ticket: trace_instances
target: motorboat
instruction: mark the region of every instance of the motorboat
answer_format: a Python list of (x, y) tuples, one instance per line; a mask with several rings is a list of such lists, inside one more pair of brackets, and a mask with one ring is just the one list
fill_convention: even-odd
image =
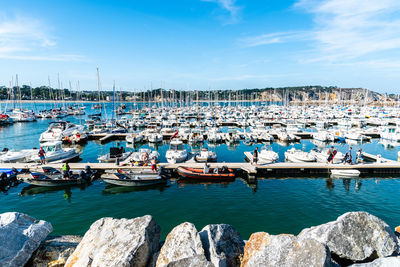
[[(257, 164), (261, 164), (259, 165), (273, 163), (279, 160), (279, 155), (275, 152), (266, 148), (267, 147), (264, 147), (258, 151), (258, 159)], [(251, 162), (253, 162), (254, 158), (253, 157), (253, 152), (252, 152), (246, 151), (248, 152), (244, 152), (244, 154), (247, 160)]]
[(133, 132), (135, 133), (130, 133), (125, 137), (127, 138), (125, 138), (128, 143), (138, 143), (142, 142), (144, 137), (141, 133), (137, 132)]
[(60, 141), (64, 139), (65, 137), (69, 137), (71, 136), (77, 131), (80, 133), (84, 133), (84, 126), (80, 125), (76, 125), (66, 121), (59, 121), (57, 122), (51, 122), (47, 130), (41, 134), (39, 140), (40, 142), (55, 141)]
[(383, 139), (393, 141), (400, 141), (400, 128), (396, 127), (386, 127), (381, 131), (380, 136)]
[(207, 137), (207, 141), (210, 143), (219, 143), (221, 142), (223, 138), (223, 134), (220, 132), (218, 128), (211, 128), (208, 133)]
[(209, 148), (202, 148), (200, 152), (196, 155), (195, 156), (195, 161), (198, 162), (217, 162), (217, 154), (214, 152), (207, 149)]
[(327, 131), (323, 131), (321, 130), (312, 134), (313, 135), (313, 139), (324, 142), (333, 142), (334, 140), (334, 136), (331, 132)]
[(163, 184), (165, 184), (167, 181), (163, 173), (163, 169), (160, 168), (159, 172), (145, 171), (139, 171), (141, 172), (133, 171), (125, 171), (119, 170), (112, 173), (105, 173), (100, 177), (107, 183), (122, 186), (136, 187), (149, 186)]
[(354, 169), (331, 169), (331, 172), (332, 176), (336, 177), (345, 178), (354, 178), (359, 177), (360, 173), (362, 173), (358, 170)]
[[(310, 151), (310, 154), (314, 156), (317, 162), (321, 162), (326, 163), (328, 159), (329, 156), (328, 151), (330, 150), (326, 149), (321, 149), (315, 148)], [(342, 163), (344, 160), (344, 154), (341, 152), (337, 151), (335, 157), (334, 155), (333, 162), (331, 162), (335, 164)]]
[(24, 110), (20, 109), (14, 109), (10, 115), (9, 113), (9, 117), (15, 122), (29, 122), (36, 121), (36, 117), (34, 113), (31, 111)]
[(166, 158), (169, 163), (178, 163), (186, 161), (189, 155), (188, 151), (185, 149), (184, 148), (183, 143), (182, 141), (177, 139), (173, 139), (170, 144), (170, 148), (169, 149), (166, 153)]
[(110, 152), (97, 158), (100, 163), (114, 163), (118, 161), (119, 160), (120, 162), (126, 160), (132, 153), (132, 151), (129, 151), (125, 152), (123, 147), (111, 147), (110, 150)]
[(316, 160), (315, 156), (307, 152), (300, 150), (294, 149), (296, 148), (292, 148), (285, 152), (285, 160), (291, 162), (315, 162)]
[(204, 180), (214, 180), (218, 181), (223, 180), (232, 180), (236, 177), (235, 176), (234, 170), (226, 168), (227, 167), (217, 168), (206, 168), (206, 170), (202, 168), (201, 168), (200, 168), (178, 167), (177, 172), (180, 176), (187, 179)]
[[(79, 157), (80, 154), (76, 152), (77, 151), (73, 148), (63, 148), (62, 146), (62, 142), (60, 141), (55, 141), (51, 142), (48, 142), (41, 144), (45, 152), (45, 161), (48, 162), (63, 162), (74, 159)], [(36, 154), (31, 156), (29, 160), (30, 161), (36, 162), (40, 162), (40, 159), (37, 153)]]
[(344, 134), (344, 136), (345, 138), (350, 140), (359, 141), (364, 141), (366, 139), (365, 136), (364, 136), (359, 132), (355, 130), (351, 130)]
[(3, 163), (11, 163), (24, 162), (28, 162), (32, 156), (37, 154), (39, 150), (34, 148), (35, 149), (25, 149), (20, 151), (16, 151), (5, 149), (0, 153), (0, 162)]
[(230, 144), (239, 142), (240, 141), (240, 137), (239, 134), (238, 134), (236, 129), (229, 129), (227, 133), (225, 135), (225, 139), (226, 143)]
[(71, 136), (67, 136), (63, 138), (64, 143), (73, 143), (77, 144), (84, 143), (88, 140), (88, 134), (87, 136), (86, 132), (80, 132), (77, 130), (75, 130), (72, 134)]
[(26, 183), (37, 186), (54, 187), (61, 186), (65, 186), (80, 185), (90, 183), (96, 173), (88, 167), (85, 168), (85, 171), (80, 171), (76, 172), (70, 171), (66, 178), (61, 171), (51, 167), (43, 167), (41, 172), (33, 172), (18, 174), (18, 179), (19, 179)]
[(157, 132), (154, 131), (150, 131), (146, 133), (148, 142), (153, 143), (157, 143), (162, 142), (163, 138), (163, 135)]
[(121, 162), (121, 165), (127, 164), (129, 163), (136, 166), (150, 163), (150, 161), (153, 157), (158, 163), (159, 154), (157, 151), (146, 148), (140, 148), (138, 152), (134, 152), (123, 162)]

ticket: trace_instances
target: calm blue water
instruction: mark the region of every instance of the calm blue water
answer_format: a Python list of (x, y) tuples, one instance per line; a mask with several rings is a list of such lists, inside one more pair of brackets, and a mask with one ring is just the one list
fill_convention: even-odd
[[(83, 234), (95, 220), (107, 216), (119, 218), (125, 217), (130, 218), (149, 214), (153, 215), (162, 228), (164, 237), (175, 225), (185, 221), (194, 222), (199, 231), (205, 225), (213, 223), (227, 223), (233, 225), (246, 240), (252, 232), (265, 231), (273, 234), (284, 233), (298, 234), (303, 228), (329, 221), (348, 211), (367, 211), (383, 219), (393, 227), (400, 224), (400, 214), (398, 210), (398, 201), (400, 194), (400, 180), (396, 178), (373, 178), (354, 180), (345, 179), (331, 180), (326, 177), (319, 178), (259, 179), (257, 185), (249, 185), (240, 178), (231, 183), (219, 184), (186, 184), (173, 181), (166, 187), (141, 190), (109, 186), (100, 180), (85, 188), (54, 189), (35, 187), (22, 184), (0, 194), (0, 212), (19, 211), (52, 222), (55, 234)], [(46, 129), (50, 120), (39, 120), (33, 123), (18, 123), (11, 126), (0, 128), (0, 148), (5, 147), (17, 149), (39, 147), (38, 137)], [(249, 146), (242, 144), (232, 147), (223, 144), (210, 148), (216, 150), (220, 161), (242, 162), (244, 158), (243, 151), (253, 151), (255, 145)], [(360, 147), (367, 152), (396, 160), (399, 147), (387, 148), (376, 140), (369, 143), (352, 145), (354, 151)], [(82, 162), (96, 162), (99, 154), (106, 153), (115, 142), (102, 145), (90, 141), (83, 149)], [(299, 143), (286, 145), (277, 143), (271, 145), (273, 150), (279, 153), (281, 160), (284, 160), (284, 152), (292, 147), (309, 150), (316, 146), (309, 140), (304, 140)], [(157, 147), (161, 155), (161, 161), (165, 163), (165, 152), (168, 148), (167, 143)], [(346, 152), (349, 144), (334, 144), (340, 151)], [(79, 118), (68, 117), (68, 120), (79, 123)], [(88, 106), (87, 111), (92, 112)]]

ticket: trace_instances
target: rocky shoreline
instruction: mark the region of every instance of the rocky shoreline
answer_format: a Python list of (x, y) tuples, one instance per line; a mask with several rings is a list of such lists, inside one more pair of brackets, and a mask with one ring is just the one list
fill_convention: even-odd
[(347, 212), (334, 221), (302, 230), (297, 236), (288, 234), (272, 235), (265, 232), (253, 233), (247, 241), (243, 240), (240, 235), (232, 226), (225, 224), (217, 224), (207, 225), (199, 232), (193, 224), (186, 222), (178, 225), (169, 233), (164, 241), (160, 240), (161, 228), (150, 215), (131, 219), (102, 218), (93, 223), (84, 236), (48, 236), (52, 231), (51, 224), (20, 213), (8, 212), (0, 215), (0, 266), (32, 266), (36, 267), (49, 266), (53, 267), (66, 266), (175, 266), (214, 266), (218, 267), (229, 266), (366, 266), (400, 266), (400, 226), (393, 231), (385, 222), (374, 216), (365, 212)]

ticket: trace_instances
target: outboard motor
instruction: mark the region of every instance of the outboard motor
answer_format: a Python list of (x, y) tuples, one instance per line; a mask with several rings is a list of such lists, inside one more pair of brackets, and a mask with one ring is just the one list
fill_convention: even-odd
[(87, 175), (86, 175), (85, 171), (81, 170), (79, 174), (79, 178), (83, 180), (86, 180), (87, 179)]
[(91, 175), (93, 172), (90, 167), (91, 166), (85, 166), (85, 171), (87, 175)]
[(3, 171), (0, 175), (0, 179), (1, 181), (5, 181), (7, 178), (7, 174), (4, 172)]

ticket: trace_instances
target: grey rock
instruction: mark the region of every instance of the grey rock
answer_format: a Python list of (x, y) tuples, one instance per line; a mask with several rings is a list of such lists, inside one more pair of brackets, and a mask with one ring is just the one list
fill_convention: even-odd
[(336, 221), (331, 222), (321, 225), (303, 230), (298, 236), (299, 240), (312, 238), (328, 246), (333, 256), (341, 260), (349, 262), (350, 261), (354, 262), (367, 260), (372, 260), (378, 257), (382, 257), (391, 256), (398, 248), (397, 241), (394, 233), (387, 224), (378, 218), (366, 212), (348, 212), (339, 217)]
[(214, 267), (214, 266), (211, 262), (207, 261), (206, 257), (203, 255), (196, 255), (188, 258), (184, 258), (177, 261), (172, 262), (167, 265), (167, 267)]
[(186, 222), (177, 226), (170, 232), (166, 238), (165, 242), (160, 251), (156, 264), (157, 267), (165, 266), (169, 266), (169, 264), (178, 264), (180, 260), (196, 256), (205, 257), (200, 237), (194, 225), (190, 223)]
[(31, 258), (29, 266), (36, 267), (53, 267), (64, 266), (68, 258), (74, 251), (82, 239), (82, 236), (65, 235), (67, 236), (49, 236), (41, 243), (39, 247), (34, 253)]
[(400, 257), (388, 257), (384, 258), (379, 258), (375, 260), (372, 262), (367, 263), (363, 263), (355, 264), (351, 265), (351, 267), (396, 267), (400, 266)]
[(160, 228), (151, 216), (147, 215), (145, 216), (132, 219), (122, 219), (104, 218), (100, 219), (91, 225), (90, 229), (86, 232), (82, 240), (72, 255), (68, 259), (65, 266), (89, 266), (93, 267), (100, 266), (116, 266), (120, 267), (133, 266), (147, 266), (153, 254), (159, 250)]
[(331, 262), (330, 253), (326, 246), (313, 239), (304, 239), (300, 241), (294, 235), (270, 235), (264, 232), (261, 232), (252, 234), (245, 247), (241, 266), (245, 267), (258, 266), (302, 266), (306, 267), (311, 266), (329, 266)]
[(233, 227), (227, 224), (214, 224), (205, 226), (199, 234), (200, 236), (207, 260), (211, 261), (216, 267), (236, 266), (240, 266), (240, 260), (239, 258), (243, 253), (244, 246), (245, 244), (240, 235)]
[(16, 212), (7, 212), (0, 215), (0, 266), (24, 266), (31, 257), (32, 253), (38, 248), (42, 240), (46, 238), (48, 234), (52, 232), (52, 225), (48, 222), (41, 220), (40, 221), (27, 215)]

